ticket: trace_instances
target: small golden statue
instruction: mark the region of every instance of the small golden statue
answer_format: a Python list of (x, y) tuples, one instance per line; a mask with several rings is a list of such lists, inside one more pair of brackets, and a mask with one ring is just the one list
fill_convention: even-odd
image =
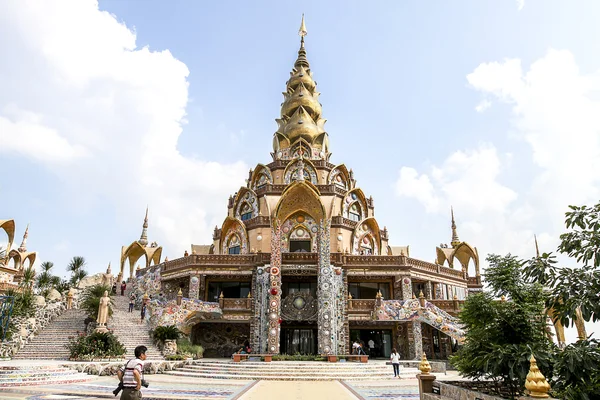
[(419, 367), (419, 369), (423, 375), (428, 375), (431, 371), (432, 368), (431, 367), (430, 363), (429, 363), (425, 353), (423, 353), (421, 361)]

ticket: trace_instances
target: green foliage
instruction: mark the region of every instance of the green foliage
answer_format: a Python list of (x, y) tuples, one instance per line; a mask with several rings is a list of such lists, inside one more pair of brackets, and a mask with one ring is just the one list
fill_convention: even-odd
[(71, 260), (67, 266), (67, 271), (71, 272), (70, 282), (73, 286), (77, 286), (82, 279), (89, 273), (85, 270), (86, 262), (84, 258), (80, 256), (74, 256)]
[(78, 337), (69, 337), (69, 342), (66, 346), (70, 352), (70, 358), (74, 359), (91, 358), (100, 358), (119, 357), (126, 354), (126, 349), (123, 344), (119, 342), (112, 332), (95, 332), (89, 335), (80, 334)]
[(559, 377), (553, 385), (554, 396), (562, 399), (571, 400), (596, 400), (600, 399), (600, 342), (593, 339), (591, 340), (581, 340), (573, 344), (568, 345), (565, 349), (556, 355), (555, 370), (555, 374)]
[[(86, 311), (89, 317), (95, 320), (97, 319), (100, 301), (100, 299), (104, 296), (104, 292), (107, 291), (110, 298), (111, 288), (107, 285), (98, 284), (86, 288), (82, 294), (81, 299), (80, 308)], [(112, 297), (109, 303), (108, 312), (109, 317), (112, 316), (114, 304)]]
[[(529, 357), (534, 354), (543, 373), (548, 378), (552, 376), (552, 362), (555, 348), (545, 334), (544, 299), (541, 285), (526, 283), (521, 275), (523, 262), (510, 255), (503, 257), (491, 254), (487, 259), (490, 264), (484, 276), (489, 285), (491, 291), (469, 295), (459, 316), (467, 331), (465, 344), (451, 359), (453, 364), (463, 376), (474, 379), (490, 379), (494, 381), (498, 392), (503, 387), (513, 398), (521, 393), (529, 367)], [(508, 296), (511, 300), (501, 301), (494, 299), (498, 295)]]
[(23, 274), (21, 278), (21, 281), (19, 285), (24, 291), (31, 292), (33, 288), (35, 281), (35, 277), (36, 273), (35, 268), (31, 265), (28, 266), (28, 267), (23, 270)]
[[(53, 262), (47, 261), (40, 264), (41, 272), (37, 275), (36, 279), (35, 286), (39, 294), (46, 298), (52, 289), (56, 289), (62, 294), (65, 289), (61, 287), (62, 282), (63, 282), (59, 276), (54, 276), (51, 271), (54, 266)], [(63, 289), (62, 291), (58, 289)]]
[(558, 248), (559, 252), (575, 258), (583, 266), (574, 268), (562, 266), (558, 266), (555, 257), (550, 254), (544, 254), (529, 261), (525, 267), (525, 277), (531, 282), (535, 281), (540, 283), (548, 289), (547, 306), (553, 308), (557, 316), (565, 326), (573, 325), (576, 315), (576, 309), (580, 307), (584, 321), (600, 321), (600, 255), (600, 203), (593, 206), (569, 206), (571, 211), (566, 213), (565, 226), (570, 230), (560, 236), (561, 242)]
[(186, 338), (182, 338), (177, 341), (177, 353), (185, 356), (189, 356), (195, 359), (202, 358), (204, 352), (204, 348), (200, 345), (194, 345)]
[(178, 328), (174, 325), (170, 325), (166, 326), (159, 326), (154, 329), (153, 333), (153, 337), (155, 341), (159, 342), (163, 342), (166, 340), (175, 340), (180, 338), (181, 334)]
[(14, 297), (14, 302), (13, 306), (12, 317), (28, 317), (33, 316), (35, 312), (35, 308), (34, 297), (33, 293), (29, 291), (17, 291), (13, 289), (8, 289), (6, 295)]

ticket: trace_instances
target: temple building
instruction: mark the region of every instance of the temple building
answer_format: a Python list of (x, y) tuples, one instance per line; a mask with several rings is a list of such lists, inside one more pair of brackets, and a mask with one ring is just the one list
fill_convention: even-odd
[(16, 225), (14, 220), (11, 219), (7, 220), (0, 220), (0, 238), (2, 230), (6, 234), (7, 240), (5, 247), (0, 247), (0, 295), (10, 289), (19, 290), (19, 283), (21, 283), (25, 269), (34, 265), (37, 257), (37, 253), (27, 249), (27, 241), (29, 234), (29, 224), (25, 229), (21, 243), (18, 248), (14, 249), (13, 246), (14, 242)]
[(246, 184), (229, 198), (227, 215), (222, 225), (215, 228), (211, 245), (193, 245), (183, 257), (161, 262), (143, 251), (146, 245), (139, 241), (122, 250), (121, 269), (131, 253), (133, 258), (146, 254), (147, 265), (136, 273), (140, 291), (152, 295), (151, 318), (154, 324), (175, 324), (204, 348), (206, 357), (229, 356), (247, 340), (256, 353), (351, 354), (353, 341), (360, 341), (371, 357), (389, 357), (392, 348), (397, 348), (404, 359), (418, 358), (424, 350), (430, 359), (446, 359), (465, 335), (455, 316), (468, 293), (482, 288), (477, 249), (459, 239), (453, 213), (451, 223), (451, 244), (437, 247), (434, 263), (411, 258), (409, 246), (391, 246), (389, 231), (374, 217), (375, 201), (359, 187), (352, 168), (331, 160), (330, 142), (317, 89), (305, 47), (306, 27), (302, 19), (300, 48), (285, 88), (270, 160), (250, 170)]

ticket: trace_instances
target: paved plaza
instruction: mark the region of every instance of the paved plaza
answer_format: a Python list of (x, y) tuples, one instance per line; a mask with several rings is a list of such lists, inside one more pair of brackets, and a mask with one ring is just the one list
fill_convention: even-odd
[[(204, 399), (279, 400), (321, 399), (334, 400), (366, 399), (370, 400), (383, 399), (389, 400), (398, 399), (418, 399), (418, 386), (415, 378), (405, 376), (401, 379), (295, 381), (224, 379), (216, 379), (160, 374), (145, 375), (151, 386), (143, 391), (144, 399)], [(35, 385), (28, 384), (21, 386), (0, 387), (0, 399), (25, 399), (29, 400), (46, 399), (98, 399), (115, 398), (111, 392), (116, 388), (117, 380), (114, 376), (99, 376), (88, 375), (87, 380), (73, 383), (53, 383), (48, 376), (48, 383), (39, 382)], [(0, 362), (0, 367), (14, 366), (15, 367), (39, 365), (36, 361), (19, 360), (15, 361)], [(456, 373), (450, 372), (446, 374), (439, 374), (437, 379), (457, 379)], [(64, 365), (64, 362), (55, 361), (42, 363), (48, 367)]]

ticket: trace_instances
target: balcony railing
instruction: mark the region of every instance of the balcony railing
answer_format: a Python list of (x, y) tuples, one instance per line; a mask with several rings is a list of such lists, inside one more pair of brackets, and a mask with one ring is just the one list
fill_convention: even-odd
[(224, 312), (231, 311), (251, 311), (252, 307), (252, 298), (219, 298), (219, 304), (221, 308)]
[(375, 299), (348, 299), (348, 305), (347, 310), (349, 313), (362, 312), (370, 312), (374, 310), (375, 306)]
[(426, 300), (444, 311), (454, 315), (460, 311), (460, 307), (464, 302), (464, 300), (450, 300), (430, 299), (432, 300)]

